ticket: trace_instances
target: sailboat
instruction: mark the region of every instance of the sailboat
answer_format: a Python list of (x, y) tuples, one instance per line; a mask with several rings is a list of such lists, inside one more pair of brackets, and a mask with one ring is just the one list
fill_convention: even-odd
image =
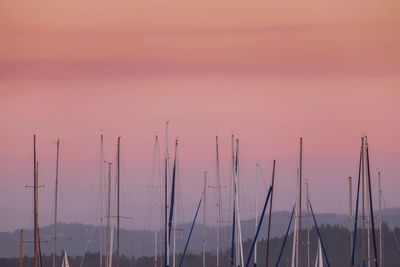
[(315, 263), (315, 265), (313, 266), (318, 267), (323, 267), (324, 265), (322, 250), (321, 243), (320, 239), (318, 239), (318, 245), (316, 258)]
[(66, 250), (64, 250), (64, 254), (63, 259), (61, 266), (62, 267), (68, 267), (70, 266), (69, 263), (67, 255)]

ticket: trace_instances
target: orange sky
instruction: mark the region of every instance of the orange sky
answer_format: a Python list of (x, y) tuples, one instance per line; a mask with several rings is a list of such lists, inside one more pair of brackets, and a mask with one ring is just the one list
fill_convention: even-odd
[[(181, 139), (181, 155), (182, 187), (187, 189), (184, 209), (191, 213), (202, 183), (200, 178), (203, 170), (214, 170), (213, 137), (217, 132), (223, 141), (224, 170), (228, 181), (229, 159), (229, 136), (232, 130), (241, 137), (243, 180), (253, 179), (255, 162), (261, 160), (268, 176), (272, 158), (278, 158), (278, 179), (277, 209), (288, 209), (294, 200), (286, 197), (294, 193), (298, 137), (303, 135), (305, 142), (305, 172), (319, 211), (346, 212), (346, 201), (337, 202), (338, 197), (346, 188), (346, 176), (356, 176), (359, 137), (365, 133), (369, 134), (374, 168), (382, 168), (385, 197), (389, 206), (400, 206), (400, 200), (397, 196), (400, 148), (398, 133), (400, 129), (400, 34), (400, 4), (396, 1), (275, 1), (156, 1), (84, 1), (53, 2), (0, 1), (0, 123), (0, 146), (3, 151), (0, 155), (0, 209), (9, 219), (0, 225), (0, 229), (13, 229), (16, 223), (29, 226), (30, 192), (23, 187), (31, 182), (31, 135), (37, 132), (44, 183), (50, 186), (42, 192), (44, 223), (48, 223), (52, 196), (54, 152), (53, 142), (59, 136), (62, 141), (62, 172), (63, 196), (61, 220), (91, 222), (96, 218), (87, 212), (95, 205), (95, 178), (99, 128), (105, 129), (108, 151), (108, 158), (112, 159), (116, 135), (122, 136), (126, 196), (122, 198), (129, 213), (140, 211), (152, 150), (154, 132), (162, 133), (165, 120), (171, 120), (171, 140), (177, 136)], [(242, 204), (251, 207), (254, 200), (244, 194)], [(252, 192), (253, 187), (244, 181), (243, 192)], [(135, 222), (135, 227), (141, 227), (143, 222)], [(70, 193), (77, 197), (69, 200)]]

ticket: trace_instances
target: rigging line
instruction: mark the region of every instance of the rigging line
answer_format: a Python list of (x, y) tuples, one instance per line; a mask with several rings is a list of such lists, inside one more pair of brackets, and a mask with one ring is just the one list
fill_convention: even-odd
[(295, 209), (296, 204), (295, 206), (294, 204), (292, 211), (288, 226), (286, 232), (285, 236), (280, 252), (275, 266), (278, 267), (282, 256), (289, 233), (289, 232), (291, 225)]

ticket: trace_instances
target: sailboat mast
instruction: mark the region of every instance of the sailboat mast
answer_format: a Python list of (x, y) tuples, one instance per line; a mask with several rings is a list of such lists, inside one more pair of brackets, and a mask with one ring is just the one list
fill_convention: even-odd
[(235, 175), (236, 195), (237, 217), (237, 221), (238, 243), (238, 256), (240, 256), (240, 258), (238, 262), (239, 266), (244, 266), (243, 247), (242, 241), (241, 222), (240, 214), (239, 197), (239, 139), (236, 139), (236, 171)]
[(202, 249), (203, 263), (203, 267), (206, 267), (206, 205), (207, 179), (207, 173), (205, 170), (204, 175), (204, 183), (203, 194), (204, 198), (203, 205), (203, 245)]
[(166, 122), (165, 133), (165, 173), (164, 186), (165, 190), (164, 195), (164, 220), (165, 226), (164, 231), (165, 245), (164, 254), (165, 260), (164, 265), (165, 267), (169, 267), (169, 237), (168, 216), (168, 173), (169, 163), (168, 165), (169, 160), (168, 139), (168, 129), (169, 121)]
[(100, 231), (99, 229), (100, 237), (100, 251), (99, 255), (100, 257), (99, 261), (100, 263), (100, 267), (103, 267), (103, 255), (104, 251), (103, 244), (103, 230), (104, 232), (103, 225), (103, 204), (104, 206), (103, 197), (103, 180), (104, 162), (103, 139), (103, 134), (101, 134), (100, 143), (100, 166), (99, 187), (100, 213)]
[(117, 263), (116, 262), (117, 267), (119, 267), (120, 255), (120, 138), (122, 137), (118, 137), (117, 146), (117, 247), (116, 251)]
[(352, 226), (352, 216), (353, 211), (352, 202), (352, 177), (348, 177), (349, 193), (349, 224), (350, 242), (350, 256), (352, 252), (353, 241)]
[(221, 233), (222, 213), (222, 209), (221, 204), (222, 206), (221, 187), (220, 175), (219, 164), (219, 153), (218, 140), (218, 136), (215, 136), (216, 159), (216, 168), (217, 188), (217, 206), (218, 210), (217, 233), (217, 263), (216, 267), (219, 267), (219, 252), (220, 248), (219, 248), (221, 240)]
[[(308, 223), (307, 228), (307, 267), (310, 267), (310, 226)], [(309, 186), (308, 182), (304, 185), (306, 185), (306, 192), (307, 202), (308, 204), (309, 202)], [(310, 216), (309, 205), (307, 204), (307, 206), (306, 213), (307, 211), (307, 216)]]
[(218, 136), (216, 136), (216, 168), (217, 188), (217, 205), (218, 211), (217, 232), (217, 240), (216, 263), (216, 267), (219, 267), (220, 259), (220, 255), (221, 231), (222, 227), (221, 227), (223, 219), (222, 216), (222, 202), (221, 189), (220, 172), (219, 151)]
[(111, 215), (111, 168), (112, 164), (110, 161), (108, 164), (108, 184), (107, 189), (108, 193), (107, 200), (107, 256), (106, 254), (107, 262), (107, 267), (109, 267), (111, 262), (110, 263), (111, 259), (110, 250), (112, 240), (111, 239), (111, 223), (110, 225)]
[(382, 198), (381, 179), (381, 173), (379, 169), (378, 172), (378, 188), (379, 202), (378, 201), (379, 208), (379, 240), (380, 254), (379, 252), (380, 258), (380, 266), (383, 267), (383, 243), (382, 224)]
[(233, 216), (232, 225), (231, 246), (230, 260), (231, 266), (234, 266), (236, 253), (235, 252), (235, 238), (236, 232), (235, 228), (236, 224), (236, 207), (235, 202), (236, 204), (235, 198), (236, 194), (235, 175), (235, 160), (234, 141), (234, 137), (232, 133), (231, 138), (232, 159), (232, 190), (233, 194), (232, 203), (232, 212)]
[(33, 157), (34, 171), (34, 267), (39, 267), (39, 250), (38, 229), (38, 184), (37, 169), (36, 148), (36, 135), (33, 136), (34, 153)]
[(362, 165), (361, 169), (362, 171), (361, 173), (362, 177), (361, 182), (362, 180), (362, 239), (362, 259), (363, 263), (365, 262), (366, 254), (365, 240), (366, 228), (366, 224), (365, 205), (365, 139), (364, 135), (362, 138), (362, 162), (361, 160)]
[(55, 190), (54, 217), (54, 231), (53, 236), (54, 234), (53, 253), (53, 267), (57, 266), (56, 265), (56, 260), (57, 240), (57, 211), (58, 191), (58, 180), (59, 160), (59, 140), (57, 140), (57, 146), (56, 161), (56, 165), (55, 184)]
[(300, 148), (299, 167), (299, 204), (298, 208), (299, 214), (299, 218), (298, 225), (299, 223), (298, 232), (299, 230), (298, 237), (298, 246), (297, 263), (297, 267), (298, 267), (300, 263), (301, 266), (301, 247), (300, 249), (301, 243), (301, 239), (302, 219), (302, 170), (303, 150), (303, 140), (301, 136), (300, 141)]
[(19, 248), (19, 267), (23, 267), (23, 231), (21, 228), (20, 233)]

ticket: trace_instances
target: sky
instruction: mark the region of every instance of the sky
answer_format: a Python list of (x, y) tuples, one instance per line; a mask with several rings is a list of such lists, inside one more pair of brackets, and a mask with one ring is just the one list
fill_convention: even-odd
[[(182, 221), (190, 221), (203, 186), (203, 172), (208, 171), (210, 184), (215, 183), (215, 134), (220, 137), (222, 180), (228, 189), (230, 182), (230, 134), (240, 138), (240, 171), (241, 201), (244, 211), (243, 218), (251, 218), (254, 204), (256, 162), (260, 163), (264, 174), (262, 191), (270, 181), (272, 160), (277, 159), (277, 184), (273, 210), (290, 210), (295, 198), (295, 180), (298, 163), (299, 137), (304, 138), (304, 176), (310, 187), (310, 197), (316, 212), (347, 213), (347, 176), (356, 177), (360, 137), (366, 133), (369, 138), (374, 192), (376, 192), (376, 170), (381, 169), (385, 207), (400, 207), (399, 189), (400, 126), (400, 3), (394, 0), (372, 1), (250, 1), (158, 1), (71, 1), (65, 2), (0, 1), (0, 182), (0, 231), (32, 226), (32, 191), (24, 186), (32, 184), (32, 135), (37, 133), (40, 181), (45, 187), (40, 189), (40, 225), (51, 223), (54, 193), (55, 145), (57, 138), (61, 139), (59, 219), (65, 222), (97, 223), (98, 167), (100, 133), (104, 134), (106, 160), (115, 161), (116, 138), (122, 136), (121, 196), (122, 214), (133, 218), (123, 222), (123, 227), (146, 228), (146, 192), (150, 184), (155, 135), (159, 134), (162, 151), (165, 144), (164, 132), (165, 122), (170, 120), (169, 141), (171, 149), (175, 138), (179, 139), (179, 173), (182, 196)], [(208, 224), (213, 225), (215, 220), (210, 215)]]

